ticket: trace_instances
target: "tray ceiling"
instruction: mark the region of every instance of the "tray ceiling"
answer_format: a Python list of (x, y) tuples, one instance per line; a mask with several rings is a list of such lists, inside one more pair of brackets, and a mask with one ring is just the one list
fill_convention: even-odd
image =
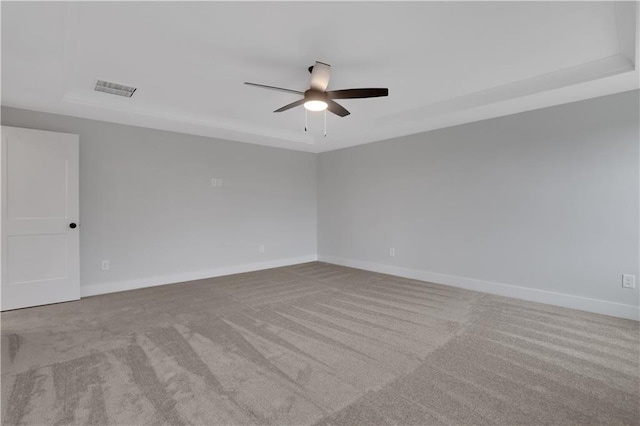
[[(2, 105), (307, 151), (319, 152), (638, 88), (637, 54), (637, 6), (635, 2), (158, 2), (2, 2)], [(322, 137), (322, 113), (309, 113), (309, 132), (304, 133), (304, 108), (297, 108), (277, 115), (271, 111), (296, 99), (295, 95), (257, 89), (243, 85), (244, 80), (305, 91), (310, 81), (307, 67), (317, 60), (333, 65), (329, 90), (358, 87), (390, 87), (390, 97), (340, 102), (353, 113), (344, 119), (327, 114), (328, 137)], [(134, 97), (127, 99), (92, 90), (99, 79), (137, 87)]]

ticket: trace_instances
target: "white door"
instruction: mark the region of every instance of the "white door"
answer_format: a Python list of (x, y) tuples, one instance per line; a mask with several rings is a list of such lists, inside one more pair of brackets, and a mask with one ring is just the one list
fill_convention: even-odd
[(1, 126), (1, 169), (0, 179), (2, 191), (1, 254), (1, 309), (6, 310), (80, 299), (79, 266), (79, 139), (77, 135)]

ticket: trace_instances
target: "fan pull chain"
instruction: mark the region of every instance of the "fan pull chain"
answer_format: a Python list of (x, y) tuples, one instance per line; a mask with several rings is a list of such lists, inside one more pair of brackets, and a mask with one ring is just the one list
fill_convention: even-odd
[(308, 123), (307, 114), (307, 110), (305, 107), (305, 124), (304, 131), (307, 132), (308, 130)]
[(326, 137), (327, 135), (327, 117), (326, 108), (324, 111), (324, 132), (323, 136)]

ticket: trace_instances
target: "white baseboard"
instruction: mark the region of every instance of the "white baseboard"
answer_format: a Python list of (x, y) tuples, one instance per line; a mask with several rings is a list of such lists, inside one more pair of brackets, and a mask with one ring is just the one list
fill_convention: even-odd
[(640, 310), (638, 306), (630, 305), (607, 301), (559, 293), (506, 284), (449, 275), (370, 262), (323, 255), (319, 255), (318, 260), (323, 262), (356, 268), (381, 273), (440, 284), (472, 290), (502, 296), (553, 305), (590, 312), (639, 321), (640, 317)]
[(262, 262), (221, 267), (212, 269), (161, 276), (122, 281), (112, 282), (81, 286), (81, 297), (93, 296), (97, 295), (149, 287), (203, 279), (248, 272), (298, 264), (315, 261), (318, 259), (316, 254), (299, 257), (280, 259)]

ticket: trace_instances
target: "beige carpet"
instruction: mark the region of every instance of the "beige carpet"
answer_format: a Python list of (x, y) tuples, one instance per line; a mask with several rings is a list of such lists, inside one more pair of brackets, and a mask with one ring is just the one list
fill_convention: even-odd
[(196, 424), (209, 425), (260, 424), (384, 425), (479, 424), (640, 424), (639, 323), (314, 262), (309, 264), (88, 298), (74, 302), (2, 313), (2, 424), (116, 424), (121, 425)]

